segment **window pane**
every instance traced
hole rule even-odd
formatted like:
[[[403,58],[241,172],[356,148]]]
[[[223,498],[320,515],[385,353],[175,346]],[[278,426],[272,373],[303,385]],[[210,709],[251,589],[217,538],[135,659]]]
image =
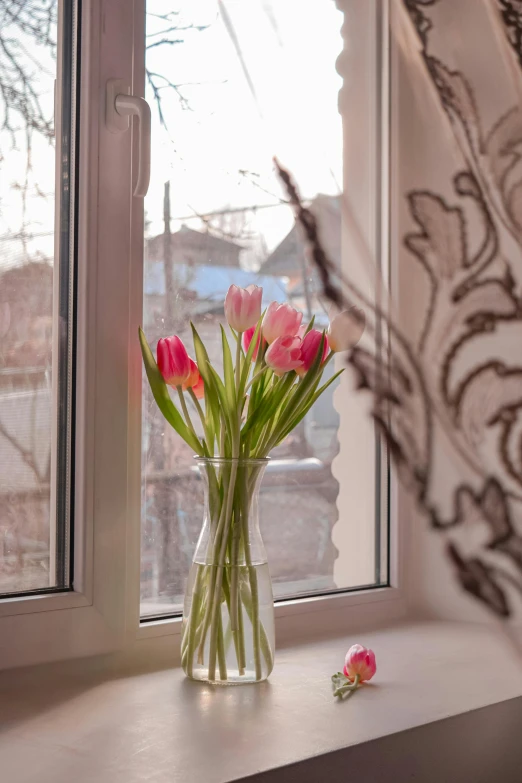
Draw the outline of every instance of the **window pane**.
[[[72,271],[70,247],[74,148],[72,136],[75,59],[75,2],[66,2],[62,8],[56,0],[6,0],[0,4],[0,536],[0,595],[61,588],[69,586],[68,560],[69,432],[71,381]],[[55,208],[60,203],[59,231],[55,237]],[[60,148],[60,165],[56,176],[56,138]],[[63,41],[58,42],[59,14],[62,18]],[[55,79],[58,110],[55,118]]]
[[[295,174],[301,191],[318,217],[325,246],[334,262],[341,264],[342,121],[337,108],[341,80],[334,65],[342,49],[341,28],[343,16],[332,0],[225,0],[195,0],[170,4],[168,13],[160,0],[147,0],[147,98],[153,110],[152,175],[145,208],[144,330],[154,351],[159,338],[176,332],[191,347],[189,320],[195,322],[213,361],[219,368],[221,351],[219,324],[224,323],[223,300],[230,283],[245,286],[254,283],[263,287],[265,307],[271,300],[288,301],[324,327],[328,322],[317,279],[271,163],[274,153]],[[293,433],[273,453],[261,489],[261,527],[277,598],[357,586],[349,575],[334,573],[338,553],[331,532],[338,519],[338,484],[330,468],[338,452],[339,415],[334,407],[335,382]],[[141,611],[144,617],[179,611],[186,578],[202,521],[202,489],[190,449],[164,421],[143,378],[143,452]],[[376,569],[374,545],[369,556],[372,583]],[[374,483],[375,460],[367,466]],[[374,535],[374,518],[366,520]]]

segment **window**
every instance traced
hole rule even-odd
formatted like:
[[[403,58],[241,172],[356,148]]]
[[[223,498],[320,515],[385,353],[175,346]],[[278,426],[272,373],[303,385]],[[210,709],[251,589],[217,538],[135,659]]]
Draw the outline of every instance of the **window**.
[[[74,231],[76,60],[76,3],[65,4],[61,20],[61,44],[58,40],[58,5],[56,0],[18,2],[7,0],[0,9],[0,594],[17,594],[70,588],[71,573],[69,564],[73,387],[74,292]]]
[[[177,333],[190,345],[190,320],[195,323],[216,365],[221,352],[218,324],[225,323],[222,301],[230,284],[263,286],[265,307],[271,300],[288,301],[325,328],[328,322],[328,310],[301,234],[272,166],[273,153],[291,170],[317,216],[328,253],[337,265],[343,265],[343,126],[337,103],[342,80],[335,68],[341,50],[343,14],[331,0],[301,0],[177,3],[168,12],[159,0],[148,0],[146,24],[146,96],[152,108],[152,177],[145,205],[143,326],[152,347],[162,335]],[[381,467],[379,446],[367,421],[357,426],[358,437],[369,444],[352,442],[348,448],[361,454],[365,499],[361,509],[357,490],[352,502],[340,499],[349,514],[363,514],[356,537],[360,544],[357,567],[340,555],[339,547],[350,548],[351,522],[339,521],[339,434],[340,416],[349,417],[344,399],[349,384],[336,382],[300,425],[273,454],[261,489],[261,526],[277,599],[387,583],[385,541],[380,535],[383,508],[378,507],[381,488],[374,483],[374,465]],[[202,521],[202,486],[190,451],[162,417],[143,378],[142,457],[141,616],[147,618],[180,612],[185,582]]]
[[[146,0],[9,0],[0,6],[0,336],[0,635],[10,643],[0,646],[0,668],[74,656],[111,652],[178,633],[182,592],[201,522],[201,488],[189,454],[159,416],[144,381],[136,328],[142,324],[153,347],[161,335],[185,330],[189,318],[196,320],[210,347],[228,285],[259,282],[269,299],[288,300],[326,325],[327,312],[291,212],[271,167],[273,153],[292,171],[304,196],[317,212],[331,257],[357,274],[357,260],[343,213],[341,193],[350,198],[373,249],[385,246],[386,229],[381,200],[385,192],[386,100],[384,0],[309,0],[178,0],[174,3]],[[388,468],[361,398],[351,396],[347,374],[273,457],[262,492],[262,525],[277,599],[310,598],[278,607],[278,623],[328,604],[332,609],[398,595],[389,585],[387,512]],[[105,100],[108,81],[121,78],[130,94],[146,97],[153,111],[151,184],[146,199],[134,196],[139,158],[140,125],[136,117],[120,131],[107,123]],[[330,594],[382,585],[382,590],[329,598]],[[11,78],[17,62],[28,82]]]

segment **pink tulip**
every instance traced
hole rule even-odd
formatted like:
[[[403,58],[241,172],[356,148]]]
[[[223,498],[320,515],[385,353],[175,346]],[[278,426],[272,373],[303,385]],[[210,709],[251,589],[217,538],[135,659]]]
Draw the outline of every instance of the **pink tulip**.
[[[270,345],[279,337],[293,337],[297,335],[302,320],[303,314],[288,304],[280,304],[276,302],[272,302],[269,306],[264,316],[262,327],[263,336]]]
[[[157,361],[158,367],[165,380],[166,383],[174,387],[182,386],[189,377],[191,370],[190,360],[185,347],[181,339],[177,335],[165,338],[161,338],[158,342],[157,349]]]
[[[348,650],[345,661],[343,672],[348,679],[353,682],[356,676],[359,675],[359,682],[369,681],[376,674],[376,666],[375,655],[373,651],[359,644],[355,644]]]
[[[198,381],[192,388],[192,390],[197,399],[202,399],[205,393],[204,388],[204,383],[203,379],[200,374]]]
[[[301,340],[295,336],[277,337],[267,350],[265,357],[266,364],[273,370],[276,375],[280,376],[287,372],[298,368],[302,365],[301,356]]]
[[[297,369],[297,373],[302,377],[311,367],[318,353],[323,335],[319,330],[312,329],[303,337],[301,348],[301,354],[302,366]],[[328,352],[328,341],[325,335],[321,362],[325,362],[324,361]]]
[[[331,350],[337,352],[350,350],[358,343],[364,331],[365,325],[365,316],[364,311],[356,307],[353,307],[340,313],[332,319],[328,331],[328,339]]]
[[[200,377],[200,375],[198,367],[195,361],[189,357],[190,368],[190,372],[188,377],[182,386],[183,390],[185,391],[192,388],[198,384]]]
[[[247,353],[255,332],[257,326],[253,326],[244,332],[242,336],[242,344],[245,354]],[[254,349],[252,357],[252,361],[256,361],[258,352],[261,338],[261,332],[260,332],[257,339],[257,343]]]
[[[251,327],[256,325],[261,315],[262,288],[252,285],[244,289],[235,285],[231,285],[226,296],[224,306],[225,314],[228,324],[234,329],[239,332],[244,332]]]

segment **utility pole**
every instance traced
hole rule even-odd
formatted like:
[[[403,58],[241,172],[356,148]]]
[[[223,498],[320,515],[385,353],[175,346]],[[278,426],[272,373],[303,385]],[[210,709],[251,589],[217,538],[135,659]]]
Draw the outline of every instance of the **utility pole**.
[[[168,483],[163,479],[154,486],[154,502],[156,515],[159,520],[158,540],[162,544],[155,549],[158,569],[158,590],[160,596],[168,593],[169,575],[169,567],[173,537],[179,536],[175,500],[173,504],[168,488]],[[171,215],[170,192],[170,182],[166,181],[164,185],[163,214],[164,227],[163,236],[163,261],[165,289],[162,332],[164,336],[169,336],[175,333],[174,314],[174,288],[172,258],[171,229],[170,225]],[[167,428],[164,420],[156,416],[153,431],[154,442],[153,453],[157,460],[156,467],[160,470],[165,470],[166,464],[167,448],[164,435]],[[176,526],[174,531],[172,525]]]
[[[166,336],[172,334],[174,330],[174,292],[172,258],[172,243],[170,223],[171,217],[170,190],[170,183],[168,180],[164,185],[163,216],[164,221],[163,244],[163,258],[165,287],[164,310],[164,328]]]

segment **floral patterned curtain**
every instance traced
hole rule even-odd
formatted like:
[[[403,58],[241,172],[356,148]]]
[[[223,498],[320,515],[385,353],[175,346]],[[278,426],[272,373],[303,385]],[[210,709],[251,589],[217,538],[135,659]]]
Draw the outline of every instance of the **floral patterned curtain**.
[[[433,528],[445,535],[447,550],[461,585],[503,618],[513,614],[522,597],[522,176],[522,2],[502,0],[397,0],[393,9],[393,29],[399,52],[399,88],[407,93],[400,97],[399,132],[411,147],[400,169],[400,191],[403,196],[401,225],[410,226],[402,237],[401,270],[413,266],[411,282],[418,296],[416,337],[402,343],[402,335],[392,339],[392,358],[386,374],[370,376],[365,353],[352,357],[363,384],[374,388],[377,412],[402,476],[413,489]]]
[[[374,417],[385,438],[402,482],[412,491],[425,518],[442,539],[460,585],[498,616],[508,618],[521,611],[522,600],[522,0],[392,0],[391,23],[396,55],[392,60],[392,129],[399,141],[391,146],[398,159],[392,161],[392,229],[399,230],[399,293],[394,316],[378,295],[373,302],[347,276],[339,282],[321,247],[317,226],[286,178],[287,188],[323,279],[324,293],[340,307],[362,306],[376,345],[385,323],[390,349],[387,353],[358,345],[348,358],[357,375],[359,388],[372,392]]]

